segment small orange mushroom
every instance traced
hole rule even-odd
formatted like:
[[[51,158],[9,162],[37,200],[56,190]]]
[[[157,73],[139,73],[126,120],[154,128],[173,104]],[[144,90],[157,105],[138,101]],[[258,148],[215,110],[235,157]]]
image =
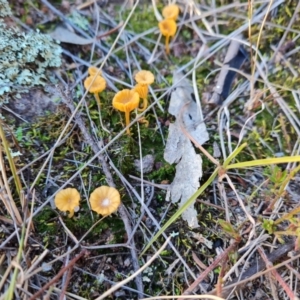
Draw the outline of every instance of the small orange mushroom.
[[[101,113],[101,104],[99,94],[101,92],[106,88],[106,82],[104,78],[99,75],[96,75],[98,71],[98,69],[97,68],[92,66],[93,67],[89,67],[88,71],[90,75],[90,76],[85,79],[84,84],[85,88],[91,93],[93,93],[97,103],[99,110],[99,115],[100,123],[102,127],[106,132],[110,133],[108,129],[106,129],[102,122]]]
[[[141,70],[135,75],[135,79],[137,83],[137,84],[134,88],[134,89],[139,95],[143,100],[143,107],[138,111],[143,111],[147,108],[148,104],[148,102],[147,98],[149,85],[153,83],[155,78],[154,79],[154,75],[149,71],[145,70]]]
[[[142,70],[138,72],[137,72],[135,76],[135,78],[136,82],[145,85],[149,85],[153,83],[155,78],[152,72],[146,70]]]
[[[89,201],[90,201],[91,206],[92,210],[97,212],[99,214],[106,216],[111,214],[117,210],[121,202],[121,198],[119,193],[118,190],[112,187],[106,186],[102,186],[97,188],[91,193]]]
[[[106,82],[104,78],[98,75],[97,76],[93,75],[91,75],[85,79],[84,84],[85,88],[91,93],[93,93],[97,103],[100,108],[101,106],[101,104],[100,99],[98,93],[102,92],[106,87]]]
[[[99,69],[93,66],[90,66],[88,69],[88,73],[90,76],[94,76],[97,75],[101,76],[102,73],[101,72]]]
[[[165,19],[173,19],[175,21],[177,20],[179,13],[179,7],[177,5],[173,4],[163,7],[162,14]]]
[[[165,36],[166,39],[165,44],[166,52],[168,55],[170,51],[169,48],[169,39],[174,36],[177,30],[177,26],[176,22],[172,19],[166,19],[159,22],[159,28],[162,35]]]
[[[76,188],[67,188],[58,192],[55,196],[55,197],[54,201],[56,206],[59,210],[64,212],[69,211],[70,215],[67,217],[71,218],[74,214],[75,210],[79,208],[80,195]]]
[[[114,108],[119,110],[123,112],[125,112],[125,116],[126,126],[128,126],[130,122],[130,112],[136,108],[138,107],[140,98],[138,93],[136,91],[127,89],[123,89],[117,93],[116,94],[113,99],[112,104]],[[127,134],[130,134],[130,131],[128,127],[127,130]]]

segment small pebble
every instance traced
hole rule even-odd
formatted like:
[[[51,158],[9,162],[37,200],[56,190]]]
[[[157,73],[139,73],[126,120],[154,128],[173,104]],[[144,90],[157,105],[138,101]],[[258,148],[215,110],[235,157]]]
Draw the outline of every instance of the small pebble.
[[[142,164],[144,174],[149,173],[153,170],[154,162],[155,159],[154,156],[149,154],[143,157],[142,160],[143,166]],[[134,164],[136,171],[140,172],[141,164],[139,159],[135,159],[137,160],[134,160]]]

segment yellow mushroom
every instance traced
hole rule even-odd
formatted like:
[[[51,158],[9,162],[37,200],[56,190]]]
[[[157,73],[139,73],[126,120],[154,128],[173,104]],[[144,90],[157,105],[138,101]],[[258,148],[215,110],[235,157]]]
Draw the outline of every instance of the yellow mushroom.
[[[55,197],[54,201],[56,206],[59,210],[64,212],[69,211],[69,218],[71,218],[74,214],[75,210],[79,208],[80,195],[76,188],[67,188],[58,192]]]
[[[89,199],[91,206],[92,210],[104,216],[110,215],[111,214],[117,210],[121,202],[120,195],[117,189],[107,186],[103,186],[96,188],[91,194]]]
[[[162,11],[162,14],[165,19],[173,19],[175,21],[177,20],[179,13],[179,7],[177,5],[173,4],[167,6],[165,6]]]
[[[97,68],[92,66],[93,67],[89,67],[88,71],[90,75],[90,76],[85,79],[84,84],[85,88],[91,93],[93,93],[97,103],[99,110],[99,115],[100,123],[102,127],[102,129],[109,133],[110,133],[108,129],[106,129],[102,122],[101,113],[101,104],[99,96],[99,93],[103,91],[106,87],[106,82],[104,78],[99,75],[96,75],[98,71],[98,69]]]
[[[84,86],[91,94],[92,92],[100,109],[101,105],[100,99],[98,94],[103,91],[106,87],[106,82],[104,78],[98,75],[97,76],[93,75],[87,77],[84,82]]]
[[[165,44],[166,52],[168,55],[170,51],[169,48],[169,39],[175,35],[177,29],[177,25],[175,21],[172,19],[166,19],[159,22],[159,28],[162,35],[165,36],[166,39]]]
[[[147,108],[148,104],[147,98],[149,85],[153,83],[155,78],[154,79],[154,75],[149,71],[145,70],[141,70],[135,75],[135,79],[137,83],[137,84],[134,88],[134,89],[139,95],[143,100],[143,107],[138,111],[143,111]]]
[[[125,112],[125,116],[126,126],[128,126],[130,122],[130,112],[139,106],[139,95],[136,91],[127,89],[123,89],[117,93],[116,94],[113,99],[112,104],[114,108],[119,110],[123,112]],[[128,127],[127,130],[127,134],[130,134],[130,131]]]
[[[146,70],[142,70],[138,72],[137,72],[135,76],[135,78],[136,82],[145,85],[149,85],[153,83],[155,78],[152,72]]]
[[[101,76],[102,73],[101,72],[99,69],[93,66],[90,66],[88,69],[88,73],[90,76],[94,76],[97,75]]]

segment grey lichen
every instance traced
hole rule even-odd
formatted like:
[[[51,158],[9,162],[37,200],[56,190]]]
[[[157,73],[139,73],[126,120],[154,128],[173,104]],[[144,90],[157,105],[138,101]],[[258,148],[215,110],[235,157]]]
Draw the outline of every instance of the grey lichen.
[[[6,0],[0,0],[0,17],[2,18],[7,17],[12,15],[11,10]]]
[[[36,32],[25,33],[21,32],[16,28],[7,28],[2,19],[1,18],[12,15],[7,0],[0,0],[0,96],[10,92],[17,92],[21,89],[28,88],[39,85],[44,85],[47,79],[47,72],[49,67],[59,67],[61,64],[61,57],[62,49],[50,36]],[[2,102],[6,100],[6,97],[2,97]]]

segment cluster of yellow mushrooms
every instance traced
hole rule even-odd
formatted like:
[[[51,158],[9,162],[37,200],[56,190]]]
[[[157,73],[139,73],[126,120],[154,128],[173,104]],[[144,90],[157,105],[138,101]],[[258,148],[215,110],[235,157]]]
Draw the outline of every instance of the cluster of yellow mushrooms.
[[[126,126],[128,127],[130,120],[130,112],[139,107],[140,98],[143,99],[142,108],[138,110],[142,111],[146,109],[148,104],[147,99],[149,85],[154,82],[154,76],[150,71],[142,70],[135,75],[136,84],[132,90],[124,89],[115,94],[112,103],[113,107],[125,113]],[[121,202],[120,194],[115,188],[107,186],[102,186],[95,189],[91,194],[89,199],[92,210],[104,216],[108,216],[117,210]],[[69,212],[70,219],[79,208],[80,195],[76,188],[66,188],[57,193],[54,200],[56,206],[60,211]],[[106,80],[101,76],[101,72],[97,68],[92,66],[88,70],[89,75],[84,82],[85,88],[91,93],[93,93],[100,110],[101,104],[99,95],[106,87]],[[127,128],[127,133],[130,134],[129,128]]]
[[[126,126],[128,127],[130,120],[130,112],[139,107],[140,97],[143,101],[142,108],[138,110],[142,111],[146,109],[148,104],[147,99],[149,85],[154,82],[154,76],[150,71],[142,70],[135,75],[136,84],[133,89],[124,89],[115,94],[112,103],[113,107],[125,113]],[[117,210],[121,202],[119,192],[115,188],[107,186],[102,186],[95,189],[91,194],[89,199],[92,210],[104,216],[108,216]],[[60,211],[69,212],[70,219],[79,208],[80,195],[76,188],[66,188],[57,193],[54,200],[56,206]],[[106,80],[101,76],[101,72],[96,67],[92,66],[88,70],[89,75],[84,82],[84,86],[92,95],[93,93],[100,110],[101,104],[99,95],[106,87]],[[127,128],[127,133],[130,134],[129,128]]]
[[[147,98],[149,86],[154,82],[154,76],[150,71],[142,70],[135,74],[136,85],[131,89],[124,89],[116,93],[112,101],[112,106],[116,109],[125,113],[125,121],[127,129],[127,134],[130,134],[129,126],[130,120],[130,112],[136,109],[143,111],[147,108],[148,104]],[[115,188],[107,186],[102,186],[95,189],[91,194],[89,199],[92,210],[104,216],[108,216],[117,210],[121,202],[121,198],[119,192]],[[159,24],[159,28],[162,35],[165,36],[165,43],[166,53],[169,54],[169,39],[175,35],[177,28],[176,20],[179,14],[179,7],[176,5],[169,5],[164,8],[162,12],[164,19]],[[57,193],[55,197],[55,205],[60,211],[69,212],[70,219],[79,208],[80,195],[76,188],[66,188]],[[106,87],[106,82],[100,70],[93,66],[88,69],[89,75],[84,82],[84,86],[90,93],[94,94],[95,99],[100,110],[101,108],[101,104],[99,95]],[[141,98],[143,100],[142,107],[138,109]]]
[[[154,82],[154,75],[150,71],[142,70],[135,75],[135,79],[137,83],[133,89],[124,89],[118,92],[114,97],[112,101],[112,104],[114,108],[125,113],[125,118],[127,129],[127,134],[131,134],[128,126],[130,122],[130,112],[139,107],[140,98],[143,99],[143,107],[138,111],[144,111],[147,107],[148,103],[147,98],[149,85]],[[89,92],[94,94],[97,103],[100,109],[101,105],[99,95],[106,87],[106,83],[105,79],[101,76],[101,72],[97,68],[92,66],[88,70],[89,75],[84,82],[84,86]]]
[[[118,190],[112,187],[106,186],[102,186],[95,189],[91,194],[89,199],[92,210],[103,216],[107,216],[111,214],[117,210],[121,202],[121,198]],[[55,197],[54,201],[57,208],[61,211],[65,212],[69,211],[69,218],[73,217],[75,211],[79,210],[80,195],[76,188],[67,188],[58,192]]]
[[[147,107],[148,103],[147,98],[149,85],[154,82],[154,75],[150,71],[142,70],[135,75],[135,80],[137,83],[134,88],[130,90],[128,89],[124,89],[118,92],[114,97],[112,103],[113,107],[125,113],[125,123],[127,127],[127,133],[130,134],[128,126],[130,122],[130,112],[135,109],[138,108],[139,104],[140,98],[143,99],[143,107],[138,111],[144,111]]]
[[[178,17],[179,13],[179,8],[176,4],[172,4],[163,8],[162,13],[162,14],[164,18],[163,20],[159,22],[159,28],[162,35],[165,36],[165,44],[166,52],[168,55],[170,51],[169,48],[169,42],[170,38],[174,36],[177,30],[177,26],[176,21]]]

